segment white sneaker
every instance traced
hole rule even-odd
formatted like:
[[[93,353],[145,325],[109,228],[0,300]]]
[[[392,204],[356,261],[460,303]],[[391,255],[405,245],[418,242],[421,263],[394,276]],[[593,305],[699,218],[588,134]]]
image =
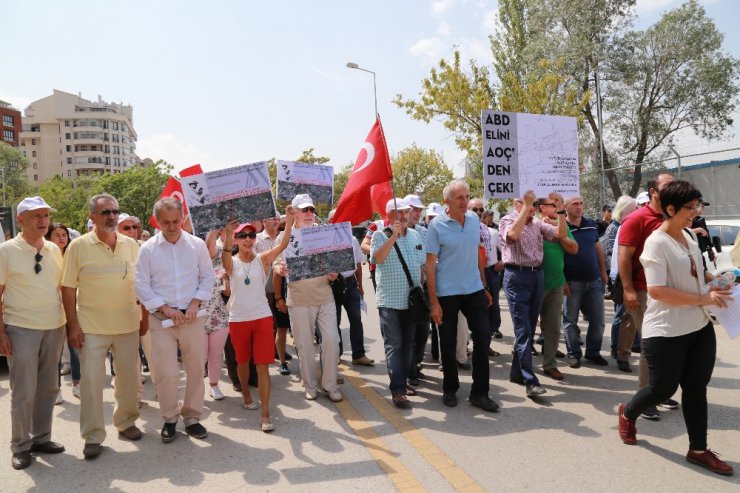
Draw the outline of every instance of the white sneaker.
[[[79,399],[80,397],[80,388],[79,384],[73,384],[72,389],[72,395],[77,398]]]
[[[67,362],[63,363],[62,364],[60,371],[61,376],[62,375],[66,375],[70,373],[71,373],[71,367],[70,363],[65,363]]]
[[[61,390],[60,390],[57,395],[55,402],[55,405],[59,405],[63,403],[64,401]]]
[[[220,400],[224,399],[224,395],[218,386],[211,386],[209,390],[209,395],[215,400]]]
[[[338,402],[342,401],[343,397],[340,391],[336,390],[338,391],[332,391],[328,392],[328,396],[330,400],[334,402]]]
[[[305,398],[310,401],[316,400],[318,396],[318,392],[314,390],[314,391],[307,390],[305,393]]]

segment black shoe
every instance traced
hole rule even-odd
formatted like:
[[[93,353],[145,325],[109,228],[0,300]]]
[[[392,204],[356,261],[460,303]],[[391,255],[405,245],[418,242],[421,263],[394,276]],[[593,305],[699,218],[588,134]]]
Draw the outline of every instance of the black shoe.
[[[99,456],[102,451],[102,446],[97,443],[85,443],[83,450],[83,455],[86,460],[90,460],[94,459]]]
[[[65,451],[65,447],[58,443],[50,441],[40,444],[36,444],[34,443],[31,447],[30,452],[35,453],[57,454]]]
[[[585,359],[599,366],[608,366],[608,361],[600,355],[595,355],[597,356],[585,356]]]
[[[618,353],[616,349],[612,349],[610,354],[613,359],[618,360]]]
[[[663,402],[659,403],[658,406],[662,408],[671,410],[676,409],[678,408],[679,404],[676,400],[670,399],[668,399]]]
[[[242,387],[240,383],[239,382],[235,382],[234,384],[233,382],[233,391],[241,393],[242,391]]]
[[[466,370],[471,370],[472,367],[470,363],[462,363],[458,362],[457,365],[459,369]]]
[[[293,359],[292,355],[288,352],[286,350],[285,356],[285,360],[288,361],[292,360]]]
[[[561,358],[561,359],[566,357],[565,353],[559,350],[556,350],[556,358]]]
[[[569,358],[568,360],[568,364],[570,368],[572,368],[576,369],[581,367],[581,364],[580,359],[573,358]]]
[[[207,436],[207,431],[205,427],[199,423],[195,423],[185,427],[187,434],[192,437],[198,439],[205,439]]]
[[[420,384],[420,380],[417,378],[409,378],[408,380],[408,384],[412,386],[419,386]]]
[[[497,412],[500,406],[487,395],[477,395],[475,396],[470,396],[469,399],[470,404],[474,406],[490,412]]]
[[[637,347],[630,348],[632,353],[640,354],[641,352],[641,347],[639,346]]]
[[[524,380],[522,376],[510,376],[509,380],[510,382],[522,385],[524,385]]]
[[[161,431],[161,438],[164,443],[169,443],[175,440],[176,436],[177,436],[176,431],[176,422],[174,423],[165,423]]]
[[[536,397],[546,393],[547,392],[544,388],[537,384],[530,384],[532,385],[527,385],[526,392],[526,396],[529,397]]]
[[[660,419],[660,414],[656,408],[657,407],[650,407],[642,412],[641,415],[643,418],[656,421]]]
[[[421,380],[422,380],[426,379],[426,375],[419,370],[417,370],[417,378]]]
[[[142,367],[142,372],[145,373],[149,373],[150,371],[149,366],[145,364]]]
[[[497,331],[493,333],[493,337],[497,339],[501,339],[503,336],[501,332],[497,330]]]
[[[630,364],[629,361],[625,360],[617,360],[617,365],[619,370],[628,373],[632,373],[632,369]]]
[[[14,453],[12,455],[11,464],[14,470],[19,470],[24,469],[30,466],[32,459],[30,450]]]
[[[444,393],[443,396],[443,404],[448,407],[456,407],[458,403],[458,401],[455,394],[453,393]]]

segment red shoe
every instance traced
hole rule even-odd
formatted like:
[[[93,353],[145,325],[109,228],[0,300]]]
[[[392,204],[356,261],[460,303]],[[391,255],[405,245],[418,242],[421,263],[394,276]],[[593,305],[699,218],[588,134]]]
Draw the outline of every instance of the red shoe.
[[[631,420],[625,417],[624,414],[625,404],[620,404],[618,409],[619,417],[619,436],[624,443],[630,445],[635,445],[637,442],[635,420]]]
[[[689,450],[686,456],[686,460],[691,463],[699,465],[715,473],[725,475],[734,475],[734,470],[730,465],[720,459],[717,453],[708,449],[699,453]]]

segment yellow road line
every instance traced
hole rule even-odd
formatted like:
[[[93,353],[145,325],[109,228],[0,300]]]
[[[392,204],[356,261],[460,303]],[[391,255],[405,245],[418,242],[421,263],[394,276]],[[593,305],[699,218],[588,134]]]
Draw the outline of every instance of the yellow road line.
[[[433,442],[407,420],[383,397],[373,388],[369,386],[361,374],[342,364],[343,374],[348,380],[389,423],[398,430],[402,437],[434,468],[458,491],[475,492],[485,492],[484,488],[469,476],[466,472],[461,469]],[[369,430],[366,426],[363,430]]]

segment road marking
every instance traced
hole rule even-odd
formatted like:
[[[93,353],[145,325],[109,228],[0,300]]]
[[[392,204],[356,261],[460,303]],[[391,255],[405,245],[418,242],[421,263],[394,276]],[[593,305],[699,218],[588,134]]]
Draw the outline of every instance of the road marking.
[[[449,482],[456,491],[477,492],[485,492],[484,488],[473,479],[464,471],[455,464],[439,447],[401,415],[391,404],[372,387],[368,385],[366,381],[359,373],[345,365],[342,365],[343,374],[348,380],[387,421],[391,425],[396,428],[403,438],[435,469]],[[363,424],[359,429],[371,431],[362,417],[358,415]],[[354,408],[350,408],[355,412]],[[351,425],[357,432],[355,427]]]

